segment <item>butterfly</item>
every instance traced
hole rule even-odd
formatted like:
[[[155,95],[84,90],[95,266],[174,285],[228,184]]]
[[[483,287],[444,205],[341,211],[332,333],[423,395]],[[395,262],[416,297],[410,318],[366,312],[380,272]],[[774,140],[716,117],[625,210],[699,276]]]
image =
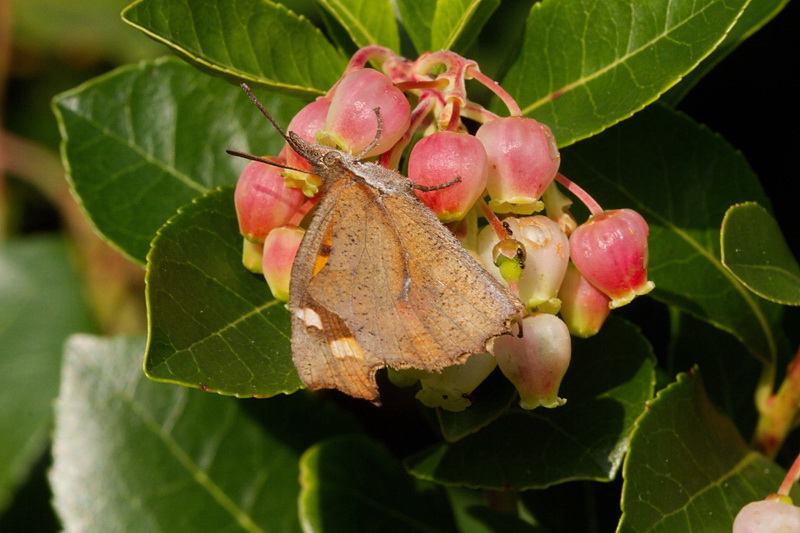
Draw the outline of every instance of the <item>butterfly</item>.
[[[459,180],[431,187],[416,185],[402,174],[331,147],[310,143],[292,132],[285,133],[244,83],[245,91],[296,153],[308,161],[314,174],[322,179],[322,194],[294,260],[290,283],[291,342],[293,362],[302,381],[310,389],[334,388],[354,397],[380,403],[375,374],[381,367],[433,371],[464,362],[470,354],[488,351],[495,336],[509,333],[512,321],[524,311],[525,305],[502,283],[484,269],[461,243],[415,195],[414,190],[433,190],[450,186]],[[380,112],[376,108],[377,132],[374,142],[361,153],[368,153],[382,134]],[[231,154],[274,165],[270,160],[231,150]]]

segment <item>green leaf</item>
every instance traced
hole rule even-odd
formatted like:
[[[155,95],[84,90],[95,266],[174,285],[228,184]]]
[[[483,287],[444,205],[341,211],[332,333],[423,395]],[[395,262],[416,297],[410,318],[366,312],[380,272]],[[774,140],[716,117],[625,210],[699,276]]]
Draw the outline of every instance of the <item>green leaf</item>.
[[[704,384],[709,400],[726,416],[732,419],[742,435],[751,435],[758,417],[754,400],[756,387],[762,368],[758,360],[749,356],[745,346],[731,335],[685,313],[681,313],[673,308],[674,317],[670,324],[671,338],[669,349],[670,362],[667,371],[670,377],[689,371],[696,365],[707,376],[713,377]]]
[[[392,6],[390,0],[317,0],[348,32],[357,46],[363,47],[371,44],[385,46],[399,53],[399,34]]]
[[[460,53],[467,49],[478,35],[483,26],[500,4],[500,0],[397,0],[397,6],[405,29],[419,54],[427,51],[450,50]]]
[[[547,0],[535,5],[531,11],[521,52],[502,84],[517,101],[525,114],[549,125],[560,145],[565,146],[592,135],[628,117],[653,101],[690,71],[720,43],[749,0],[652,0],[648,2],[576,0]]]
[[[279,393],[290,393],[302,387],[291,358],[289,315],[283,303],[273,299],[263,278],[247,271],[241,263],[242,238],[239,234],[231,187],[213,191],[186,206],[160,230],[149,255],[146,275],[149,331],[145,370],[150,378],[237,396],[272,396]]]
[[[396,4],[405,30],[408,34],[419,54],[424,52],[433,50],[431,46],[431,28],[438,2],[433,0],[396,0]]]
[[[776,16],[787,4],[789,0],[751,0],[738,20],[715,50],[682,80],[659,99],[661,103],[674,107],[682,100],[697,83],[703,77],[732,52],[743,42]]]
[[[437,0],[431,28],[431,51],[444,50],[452,50],[458,52],[465,50],[473,41],[491,15],[500,4],[500,0]]]
[[[93,329],[88,308],[83,298],[80,282],[72,268],[67,248],[59,238],[36,238],[0,244],[0,366],[0,445],[0,510],[4,509],[18,484],[23,481],[48,442],[52,419],[52,402],[57,393],[63,343],[69,334]]]
[[[755,203],[751,202],[731,207],[726,213],[722,224],[721,241],[721,261],[739,281],[759,296],[774,302],[786,305],[800,305],[800,267],[787,244],[777,223],[767,210]]]
[[[576,479],[608,480],[615,476],[627,447],[627,439],[635,421],[652,395],[654,382],[654,360],[647,342],[636,329],[626,323],[612,318],[605,325],[601,333],[590,339],[574,339],[572,361],[558,394],[568,400],[564,407],[526,411],[514,408],[480,431],[451,444],[442,444],[411,457],[406,462],[412,474],[441,483],[502,490],[539,488]]]
[[[309,97],[323,94],[338,80],[347,61],[306,18],[300,17],[282,5],[265,0],[215,0],[199,2],[176,2],[169,0],[137,0],[122,12],[123,19],[149,36],[169,46],[188,60],[216,74],[285,92]]]
[[[133,260],[143,264],[151,241],[159,227],[183,204],[219,185],[234,184],[245,162],[224,153],[227,147],[260,154],[277,153],[284,143],[242,91],[222,81],[203,74],[176,59],[164,59],[121,68],[56,97],[54,105],[63,138],[62,154],[72,188],[90,220],[107,239]],[[303,105],[303,101],[282,96],[265,101],[280,123],[286,124]]]
[[[338,531],[425,532],[455,531],[452,514],[445,498],[433,486],[426,490],[420,490],[392,457],[376,443],[363,437],[343,436],[326,440],[310,448],[300,460],[301,478],[300,515],[306,531]]]
[[[56,407],[56,428],[53,447],[54,463],[50,476],[55,505],[66,531],[104,532],[247,531],[251,532],[300,531],[297,512],[299,456],[314,438],[330,434],[331,421],[341,424],[342,420],[304,394],[258,401],[264,407],[259,426],[241,412],[243,402],[200,391],[149,382],[140,372],[144,341],[137,339],[104,339],[88,336],[75,336],[67,347],[61,390]],[[297,425],[299,414],[305,423]]]
[[[742,506],[776,491],[785,473],[781,468],[761,455],[749,449],[730,420],[720,414],[707,400],[700,372],[679,375],[677,382],[660,392],[639,421],[630,441],[630,451],[625,461],[622,502],[623,516],[618,532],[730,531],[735,515]],[[800,495],[796,487],[793,496]]]
[[[772,361],[777,351],[774,327],[781,308],[757,298],[739,283],[720,262],[719,230],[725,210],[732,204],[750,200],[768,204],[757,178],[741,154],[735,151],[727,142],[680,114],[661,106],[651,107],[601,135],[584,141],[562,152],[562,172],[592,194],[607,209],[627,207],[638,211],[650,225],[649,249],[650,253],[649,276],[657,285],[651,296],[673,305],[732,334],[742,341],[754,355],[763,361]]]

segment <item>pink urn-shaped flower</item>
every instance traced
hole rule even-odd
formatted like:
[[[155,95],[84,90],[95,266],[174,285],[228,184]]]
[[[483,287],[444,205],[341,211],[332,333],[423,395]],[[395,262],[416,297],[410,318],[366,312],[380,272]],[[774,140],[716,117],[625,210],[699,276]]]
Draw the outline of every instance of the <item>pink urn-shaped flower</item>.
[[[320,98],[308,104],[295,115],[289,124],[287,130],[296,134],[309,143],[317,144],[316,133],[324,129],[327,116],[331,103],[329,98]],[[291,186],[302,188],[307,197],[315,196],[321,181],[317,175],[290,170],[284,170],[283,174]],[[296,153],[287,143],[282,151],[286,166],[302,170],[311,171],[312,167],[304,158]]]
[[[489,174],[487,190],[491,199],[489,205],[492,210],[499,213],[531,214],[542,209],[543,205],[540,199],[545,190],[555,177],[560,163],[560,157],[555,140],[549,128],[533,119],[526,117],[506,117],[495,119],[485,123],[477,130],[476,137],[484,144],[489,160]]]
[[[273,229],[268,235],[264,242],[262,265],[263,274],[274,298],[285,302],[289,300],[289,291],[292,266],[298,250],[305,233],[305,229],[292,225],[286,225]]]
[[[514,384],[520,395],[520,406],[525,409],[532,409],[541,406],[551,408],[563,405],[567,400],[558,397],[559,387],[569,365],[571,357],[571,341],[567,327],[562,320],[551,314],[542,313],[529,316],[523,319],[524,336],[520,338],[515,335],[505,335],[495,338],[493,351],[498,365],[505,376]]]
[[[299,189],[286,187],[280,168],[256,161],[247,164],[238,180],[234,195],[234,201],[241,234],[250,241],[263,242],[269,232],[274,228],[287,223],[303,204],[306,198]],[[283,165],[283,160],[276,158],[267,158]]]
[[[452,222],[462,219],[482,194],[486,186],[488,167],[486,154],[480,141],[473,136],[449,131],[440,131],[422,139],[416,143],[409,156],[408,167],[409,178],[416,184],[428,187],[434,187],[446,184],[458,178],[459,181],[441,189],[430,191],[415,191],[417,197],[435,213],[442,222]]]
[[[604,293],[591,284],[577,269],[574,264],[570,262],[565,276],[558,293],[561,304],[560,312],[572,335],[587,338],[598,333],[611,311],[609,307],[610,298]]]
[[[641,216],[630,208],[612,211],[606,211],[594,216],[573,231],[570,237],[571,258],[576,267],[587,280],[611,298],[610,308],[616,308],[629,303],[635,296],[649,293],[655,286],[653,282],[647,280],[648,249],[647,242],[649,231],[647,224]]]
[[[482,261],[490,272],[508,282],[517,281],[520,299],[530,308],[534,309],[538,312],[557,313],[561,304],[557,294],[565,274],[569,260],[569,240],[557,223],[544,216],[538,215],[530,217],[507,217],[504,221],[513,236],[512,240],[506,242],[521,244],[524,254],[524,260],[515,280],[506,274],[516,265],[506,253],[504,264],[499,264],[496,250],[499,239],[491,226],[484,227],[478,235],[478,253]]]
[[[733,523],[733,533],[791,533],[800,531],[800,508],[791,504],[789,497],[783,499],[770,499],[749,503],[740,510]]]
[[[379,108],[382,124],[382,130],[378,144],[362,157],[371,157],[387,151],[399,140],[409,127],[410,121],[410,104],[402,92],[396,88],[388,77],[375,69],[365,68],[348,73],[335,88],[330,107],[326,119],[324,131],[317,136],[320,143],[338,146],[341,150],[358,157],[373,141],[377,135],[378,121],[375,109]]]

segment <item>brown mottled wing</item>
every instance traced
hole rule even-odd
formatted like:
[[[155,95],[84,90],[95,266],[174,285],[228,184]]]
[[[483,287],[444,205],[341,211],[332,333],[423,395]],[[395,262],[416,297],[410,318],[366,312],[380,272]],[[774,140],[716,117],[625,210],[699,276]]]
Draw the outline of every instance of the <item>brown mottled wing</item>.
[[[510,320],[523,309],[522,303],[480,266],[431,212],[410,195],[401,194],[383,195],[367,186],[350,182],[336,188],[336,200],[330,199],[332,189],[325,199],[336,204],[336,211],[323,204],[314,221],[324,225],[325,230],[316,232],[315,250],[327,239],[330,244],[330,255],[324,267],[313,275],[297,276],[297,280],[305,280],[304,306],[325,310],[316,323],[316,317],[293,318],[293,353],[302,379],[313,388],[336,388],[354,396],[375,400],[378,394],[373,373],[382,366],[436,370],[463,361],[465,354],[485,351],[487,340],[508,330]],[[324,357],[299,356],[296,350],[322,352]],[[336,340],[333,350],[322,351],[324,338]],[[322,325],[321,330],[308,323]],[[293,271],[293,291],[296,277]]]
[[[378,393],[377,388],[369,373],[363,370],[363,365],[378,365],[378,361],[367,358],[366,354],[359,347],[347,325],[337,316],[327,311],[331,301],[318,301],[307,292],[309,283],[327,256],[333,232],[341,225],[344,210],[339,198],[353,188],[360,188],[350,180],[343,179],[334,183],[323,195],[295,258],[291,276],[289,305],[292,323],[292,336],[291,340],[293,361],[302,381],[311,389],[335,388],[354,397],[376,400]],[[340,200],[347,203],[350,193]]]

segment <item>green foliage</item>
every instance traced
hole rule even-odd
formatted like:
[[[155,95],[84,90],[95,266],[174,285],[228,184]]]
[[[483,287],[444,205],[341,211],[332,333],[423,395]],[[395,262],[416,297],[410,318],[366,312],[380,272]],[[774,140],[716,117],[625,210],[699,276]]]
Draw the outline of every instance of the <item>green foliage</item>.
[[[777,349],[774,329],[781,310],[746,291],[722,264],[720,256],[719,233],[725,212],[730,205],[753,199],[769,204],[758,180],[743,157],[721,138],[682,115],[655,104],[607,132],[564,150],[562,171],[601,197],[608,208],[630,207],[640,212],[650,224],[650,277],[657,283],[653,296],[711,323],[738,337],[756,357],[766,361],[775,359]]]
[[[453,531],[452,516],[449,516],[445,497],[437,487],[420,490],[406,474],[400,465],[388,453],[372,440],[362,437],[345,436],[325,440],[309,448],[300,459],[300,478],[302,489],[299,501],[299,511],[305,530],[321,531],[442,532]]]
[[[241,267],[241,243],[233,203],[232,188],[216,190],[184,207],[161,229],[148,258],[147,277],[147,297],[151,326],[144,371],[153,379],[202,388],[210,391],[239,396],[272,396],[279,393],[290,393],[302,387],[292,362],[289,341],[289,315],[282,303],[270,297],[262,280]]]
[[[65,353],[61,392],[56,407],[53,468],[50,474],[56,505],[66,530],[169,532],[186,530],[188,523],[214,530],[261,532],[301,530],[295,506],[299,493],[299,462],[302,451],[318,439],[355,428],[348,419],[302,394],[274,402],[259,425],[246,415],[236,400],[185,388],[165,386],[145,379],[140,370],[144,340],[133,338],[105,339],[78,335],[70,340]],[[286,412],[304,414],[303,430]],[[143,504],[149,511],[141,513]]]
[[[319,30],[307,20],[298,16],[281,5],[264,0],[235,0],[195,3],[184,3],[167,0],[138,0],[123,11],[123,19],[153,38],[166,44],[186,59],[216,74],[287,92],[309,95],[324,93],[338,78],[345,63],[344,55],[330,45]]]
[[[776,222],[764,208],[751,202],[733,206],[726,212],[722,227],[721,238],[722,262],[741,283],[760,296],[777,303],[788,305],[800,305],[800,267],[791,252]]]
[[[649,531],[670,532],[678,530],[699,531],[721,531],[729,529],[738,510],[744,505],[776,490],[785,473],[761,455],[749,449],[731,422],[708,401],[699,371],[679,375],[677,381],[662,391],[638,421],[630,442],[630,452],[625,459],[622,503],[624,512],[619,532]]]
[[[652,354],[646,341],[631,325],[617,321],[610,321],[597,336],[584,340],[576,340],[573,345],[573,359],[559,392],[568,399],[567,404],[560,408],[526,411],[516,408],[510,409],[486,427],[453,443],[438,445],[408,459],[407,464],[411,473],[419,477],[443,483],[500,490],[509,488],[518,489],[540,488],[577,479],[613,480],[627,447],[627,440],[634,423],[653,394],[654,379]]]
[[[4,509],[15,489],[26,476],[29,468],[46,447],[52,422],[51,403],[58,393],[60,361],[65,337],[77,331],[89,331],[93,327],[77,276],[72,267],[66,246],[59,238],[37,238],[0,245],[0,293],[2,297],[0,308],[0,428],[8,428],[0,441],[0,510]]]
[[[148,59],[105,73],[53,99],[71,191],[96,232],[134,263],[145,268],[148,337],[73,335],[61,353],[68,335],[95,329],[68,249],[61,239],[19,239],[0,246],[0,471],[0,508],[6,507],[47,444],[56,394],[50,482],[55,509],[66,531],[465,531],[469,532],[595,530],[641,531],[728,531],[740,506],[776,491],[784,470],[746,444],[769,389],[758,376],[772,377],[791,355],[781,304],[799,305],[800,269],[770,212],[771,202],[744,156],[702,125],[672,108],[708,70],[785,7],[786,0],[527,1],[475,0],[212,0],[201,2],[138,0],[123,10],[119,43],[142,42],[142,47],[111,46],[108,57],[138,60],[152,39],[179,57]],[[561,171],[609,209],[635,208],[649,223],[649,277],[657,284],[650,302],[635,301],[591,339],[573,339],[572,363],[560,389],[568,404],[554,409],[521,410],[516,392],[498,370],[470,396],[475,405],[460,413],[421,408],[410,391],[392,390],[381,409],[333,394],[307,394],[292,363],[289,314],[259,276],[244,270],[232,188],[246,162],[225,154],[225,149],[275,156],[285,143],[235,84],[248,82],[281,126],[338,80],[353,49],[375,43],[409,55],[443,48],[470,55],[518,101],[524,114],[550,125],[561,147]],[[24,34],[48,43],[58,41],[45,24]],[[19,12],[25,27],[32,27],[32,8],[55,0],[37,0]],[[109,35],[107,16],[92,22],[92,34]],[[499,101],[480,102],[504,115]]]
[[[61,95],[53,103],[59,120],[71,186],[94,225],[117,247],[135,261],[143,263],[155,233],[182,205],[220,185],[233,185],[244,164],[224,153],[225,148],[236,147],[242,150],[278,150],[281,141],[276,132],[264,127],[263,117],[253,112],[252,105],[227,83],[205,75],[174,59],[161,59],[121,68]],[[270,101],[279,120],[287,121],[303,104],[289,96]],[[153,79],[161,81],[153,87]]]
[[[561,147],[597,133],[638,111],[676,83],[717,46],[747,4],[747,0],[727,2],[716,0],[656,0],[646,3],[615,0],[596,2],[589,0],[564,0],[538,3],[531,10],[521,51],[504,81],[504,86],[517,100],[525,114],[549,125]]]

